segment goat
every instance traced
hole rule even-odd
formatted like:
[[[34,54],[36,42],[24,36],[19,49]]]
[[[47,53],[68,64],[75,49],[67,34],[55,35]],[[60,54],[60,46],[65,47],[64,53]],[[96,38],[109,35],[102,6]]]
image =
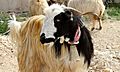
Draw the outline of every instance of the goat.
[[[58,64],[61,66],[57,68],[61,68],[56,71],[59,72],[87,72],[90,64],[91,59],[93,55],[94,50],[93,47],[92,39],[88,29],[85,27],[83,22],[82,21],[80,16],[76,13],[73,12],[77,12],[77,10],[60,5],[56,4],[54,4],[49,7],[45,9],[45,20],[43,25],[42,28],[40,35],[40,40],[42,44],[49,47],[50,51],[52,51],[53,57],[58,60]],[[55,60],[54,62],[56,62]]]
[[[17,58],[18,62],[19,70],[21,72],[87,72],[88,70],[93,53],[94,50],[93,47],[92,39],[90,34],[86,27],[84,25],[80,17],[78,12],[73,9],[67,9],[67,7],[58,5],[59,4],[54,4],[44,10],[45,14],[45,16],[43,15],[33,16],[26,20],[27,21],[20,22],[16,21],[15,16],[11,16],[13,17],[12,20],[9,21],[10,33],[12,41],[13,41],[18,48],[17,50],[18,52]],[[55,37],[54,34],[50,32],[54,32],[55,30]],[[55,26],[53,25],[54,23],[55,25]]]
[[[102,28],[102,23],[101,19],[105,10],[105,7],[102,0],[69,0],[68,5],[68,7],[71,7],[76,9],[80,11],[82,14],[89,13],[89,14],[90,16],[91,14],[91,18],[93,25],[91,29],[92,32],[95,28],[95,26],[96,22],[95,24],[96,20],[99,22],[99,28],[97,29],[101,30]],[[92,13],[90,14],[89,12],[90,12]]]

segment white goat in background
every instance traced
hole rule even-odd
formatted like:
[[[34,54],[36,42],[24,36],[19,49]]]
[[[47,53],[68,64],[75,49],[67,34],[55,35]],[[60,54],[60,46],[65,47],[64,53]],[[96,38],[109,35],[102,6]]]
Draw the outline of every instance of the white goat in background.
[[[74,8],[78,10],[83,14],[87,14],[86,13],[90,14],[91,13],[90,17],[91,15],[91,19],[93,23],[92,29],[90,30],[94,30],[95,29],[95,25],[97,23],[95,23],[97,19],[99,23],[99,28],[97,29],[101,30],[102,28],[102,23],[101,19],[105,10],[105,7],[102,0],[69,0],[68,5],[70,7]]]

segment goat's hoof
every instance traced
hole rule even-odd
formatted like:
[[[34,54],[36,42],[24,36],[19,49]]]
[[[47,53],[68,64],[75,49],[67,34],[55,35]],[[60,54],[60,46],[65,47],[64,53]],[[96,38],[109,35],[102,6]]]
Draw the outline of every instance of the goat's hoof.
[[[96,28],[93,28],[95,27],[91,28],[91,32],[92,31]]]
[[[98,29],[101,30],[103,28],[101,27]]]
[[[101,27],[97,28],[95,29],[97,30],[101,30],[103,28]]]

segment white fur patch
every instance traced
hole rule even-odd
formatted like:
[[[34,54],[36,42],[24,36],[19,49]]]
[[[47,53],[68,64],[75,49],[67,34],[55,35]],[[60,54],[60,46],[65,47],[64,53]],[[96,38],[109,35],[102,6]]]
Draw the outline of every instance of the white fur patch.
[[[56,29],[54,25],[54,17],[62,12],[64,12],[64,9],[62,8],[63,7],[57,4],[54,4],[44,10],[45,15],[45,19],[41,32],[41,34],[44,33],[46,38],[55,38],[54,35],[54,34],[56,31]]]

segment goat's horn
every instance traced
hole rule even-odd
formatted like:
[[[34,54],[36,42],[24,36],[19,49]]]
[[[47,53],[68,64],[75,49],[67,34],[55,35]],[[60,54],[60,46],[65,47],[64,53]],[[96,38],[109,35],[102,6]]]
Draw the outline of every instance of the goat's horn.
[[[76,9],[69,7],[65,7],[65,9],[70,10],[73,14],[74,15],[80,15],[81,17],[82,13]]]
[[[99,18],[99,16],[95,13],[91,12],[87,12],[83,14],[81,14],[83,13],[78,10],[71,7],[63,7],[66,9],[72,11],[74,15],[80,15],[80,16],[89,14],[92,15],[93,15]]]

